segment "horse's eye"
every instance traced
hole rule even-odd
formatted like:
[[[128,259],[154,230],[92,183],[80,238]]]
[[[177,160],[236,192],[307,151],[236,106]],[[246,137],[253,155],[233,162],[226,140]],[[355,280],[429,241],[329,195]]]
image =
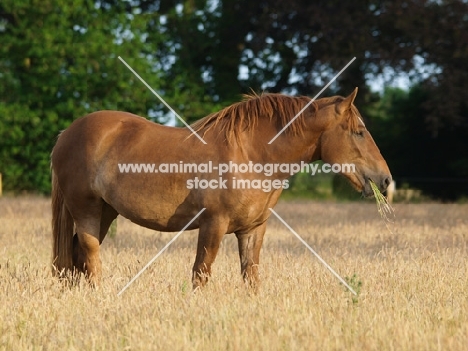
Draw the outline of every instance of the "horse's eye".
[[[355,131],[354,134],[355,135],[359,137],[364,137],[364,131]]]

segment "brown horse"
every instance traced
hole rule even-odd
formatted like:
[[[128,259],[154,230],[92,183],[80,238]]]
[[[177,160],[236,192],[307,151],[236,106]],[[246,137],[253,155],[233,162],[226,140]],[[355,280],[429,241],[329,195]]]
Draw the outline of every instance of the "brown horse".
[[[205,165],[210,162],[214,170],[230,162],[237,165],[276,165],[308,163],[320,159],[330,164],[354,164],[356,170],[343,173],[365,197],[373,194],[369,182],[374,181],[383,192],[391,182],[391,175],[386,163],[365,126],[353,102],[357,93],[357,88],[350,96],[325,98],[314,101],[272,144],[267,143],[311,100],[306,97],[293,97],[277,94],[255,95],[198,121],[192,126],[207,144],[192,135],[190,129],[162,126],[128,113],[113,111],[96,112],[76,120],[59,137],[51,155],[53,228],[53,270],[59,274],[77,270],[86,274],[92,284],[98,284],[101,277],[100,245],[104,239],[111,223],[119,214],[142,226],[160,231],[180,231],[201,210],[206,209],[186,230],[199,228],[196,258],[193,268],[193,288],[204,285],[209,275],[223,236],[228,233],[235,233],[238,240],[242,276],[253,286],[258,282],[259,255],[268,219],[290,174],[277,167],[267,174],[244,169],[231,168],[220,177],[218,172],[199,169],[188,172],[140,172],[127,172],[119,167],[125,164],[183,165]],[[234,187],[237,180],[276,186],[265,188],[245,185]]]

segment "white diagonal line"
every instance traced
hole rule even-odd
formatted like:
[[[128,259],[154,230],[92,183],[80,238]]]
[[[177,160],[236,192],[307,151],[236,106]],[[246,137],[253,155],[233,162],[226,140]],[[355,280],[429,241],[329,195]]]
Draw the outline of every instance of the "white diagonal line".
[[[192,127],[185,122],[187,121],[184,120],[172,109],[170,105],[166,103],[164,99],[155,91],[140,77],[137,72],[130,67],[119,55],[118,58],[135,76],[163,103],[185,126],[196,136],[205,144],[207,144],[202,137],[200,137]]]
[[[355,56],[354,58],[350,60],[346,66],[341,69],[329,82],[329,83],[322,88],[319,93],[316,94],[305,107],[301,109],[299,113],[284,126],[281,131],[280,131],[267,143],[270,144],[292,124],[300,115],[308,107],[317,99],[317,97],[321,95],[323,91],[327,89],[347,68],[356,58]]]
[[[357,293],[332,269],[315,251],[309,246],[307,242],[300,237],[278,214],[271,208],[268,209],[287,227],[304,245],[326,266],[326,267],[331,273],[337,277],[340,282],[344,284],[354,295],[357,295]]]
[[[183,229],[179,232],[159,251],[157,255],[152,258],[125,286],[116,296],[120,296],[138,277],[157,259],[175,240],[197,219],[206,208],[204,208],[198,212],[192,220],[185,225]]]

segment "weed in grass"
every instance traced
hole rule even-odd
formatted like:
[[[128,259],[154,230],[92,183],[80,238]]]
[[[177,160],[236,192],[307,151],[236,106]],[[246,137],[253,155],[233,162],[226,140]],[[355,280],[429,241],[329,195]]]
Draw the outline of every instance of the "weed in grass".
[[[188,284],[187,280],[184,280],[181,285],[181,291],[183,295],[186,295],[190,288],[189,283]]]
[[[352,300],[353,305],[357,305],[359,301],[358,300],[360,293],[362,285],[362,282],[355,273],[350,277],[345,277],[345,281],[347,282],[349,286],[351,286],[356,293],[358,295],[352,295]]]

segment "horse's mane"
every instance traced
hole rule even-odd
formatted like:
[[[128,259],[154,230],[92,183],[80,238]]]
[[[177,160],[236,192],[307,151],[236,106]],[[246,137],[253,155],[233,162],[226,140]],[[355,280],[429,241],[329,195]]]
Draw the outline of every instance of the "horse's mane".
[[[220,131],[224,131],[226,139],[231,143],[234,138],[239,144],[240,138],[240,133],[244,131],[251,132],[258,126],[260,118],[266,118],[271,122],[276,123],[278,128],[283,128],[306,104],[310,102],[310,98],[305,96],[293,97],[281,94],[264,93],[260,95],[253,93],[244,96],[244,100],[233,104],[217,112],[211,114],[193,123],[191,126],[195,131],[204,134],[212,128],[217,127]],[[293,135],[302,135],[306,126],[303,112],[301,115],[284,131]],[[336,103],[345,99],[339,96],[318,99],[310,105],[315,109],[315,113],[323,106]],[[348,127],[352,132],[358,129],[360,115],[356,107],[353,105],[350,112]]]

